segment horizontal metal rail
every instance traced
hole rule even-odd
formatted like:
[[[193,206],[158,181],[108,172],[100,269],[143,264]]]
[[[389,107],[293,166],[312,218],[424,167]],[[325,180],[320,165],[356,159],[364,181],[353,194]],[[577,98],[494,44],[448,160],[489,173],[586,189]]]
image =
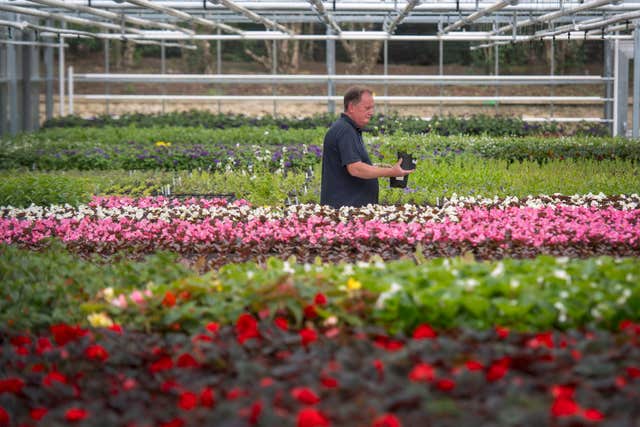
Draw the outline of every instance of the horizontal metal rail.
[[[375,96],[376,101],[395,103],[488,103],[523,104],[595,104],[613,100],[610,98],[605,98],[594,96],[577,96],[573,97],[553,96]],[[101,95],[94,94],[77,95],[73,97],[77,99],[94,100],[135,101],[149,101],[153,102],[160,101],[277,101],[300,102],[314,102],[341,101],[343,96],[324,96],[252,95],[242,96],[220,95]]]
[[[296,84],[325,83],[332,81],[339,83],[379,84],[390,83],[404,85],[412,84],[429,85],[545,85],[580,84],[603,84],[614,79],[598,76],[583,76],[579,75],[561,76],[537,75],[518,75],[502,76],[480,75],[475,76],[463,75],[456,76],[420,75],[321,75],[314,74],[308,75],[234,74],[211,74],[207,75],[181,74],[162,75],[154,74],[73,74],[74,82],[117,83],[234,83],[259,84]]]

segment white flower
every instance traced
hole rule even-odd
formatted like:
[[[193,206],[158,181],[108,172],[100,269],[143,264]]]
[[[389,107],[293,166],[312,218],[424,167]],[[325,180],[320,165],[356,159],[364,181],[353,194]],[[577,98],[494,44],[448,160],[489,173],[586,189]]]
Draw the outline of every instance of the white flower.
[[[380,309],[384,308],[385,301],[394,295],[402,289],[402,288],[398,283],[394,282],[392,282],[390,286],[390,289],[380,294],[376,302],[375,306]]]
[[[490,276],[495,278],[503,274],[505,270],[504,265],[502,262],[498,262],[495,269],[491,272]]]

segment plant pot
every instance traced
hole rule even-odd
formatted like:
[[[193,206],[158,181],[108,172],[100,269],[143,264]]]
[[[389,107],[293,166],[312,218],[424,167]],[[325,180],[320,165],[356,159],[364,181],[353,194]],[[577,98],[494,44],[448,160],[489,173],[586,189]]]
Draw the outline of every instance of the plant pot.
[[[397,152],[398,158],[402,159],[401,167],[406,170],[410,170],[415,169],[416,165],[415,160],[411,154],[399,151]],[[402,177],[390,177],[390,187],[395,188],[405,188],[407,187],[409,175]]]

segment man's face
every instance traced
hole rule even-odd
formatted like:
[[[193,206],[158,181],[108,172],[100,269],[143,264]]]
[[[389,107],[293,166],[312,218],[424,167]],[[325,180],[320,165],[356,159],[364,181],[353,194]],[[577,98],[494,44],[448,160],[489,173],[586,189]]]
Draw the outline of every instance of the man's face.
[[[361,98],[359,102],[351,102],[348,107],[347,111],[347,115],[352,119],[359,128],[365,127],[369,122],[374,113],[374,102],[373,97],[369,92],[365,92],[361,94]]]

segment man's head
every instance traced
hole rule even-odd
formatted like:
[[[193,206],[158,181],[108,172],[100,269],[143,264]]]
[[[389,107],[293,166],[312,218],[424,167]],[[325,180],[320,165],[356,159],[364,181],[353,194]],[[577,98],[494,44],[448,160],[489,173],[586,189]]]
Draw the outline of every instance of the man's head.
[[[344,96],[344,106],[345,112],[355,123],[358,127],[362,128],[368,124],[374,112],[374,103],[372,91],[367,88],[355,86],[348,89]]]

